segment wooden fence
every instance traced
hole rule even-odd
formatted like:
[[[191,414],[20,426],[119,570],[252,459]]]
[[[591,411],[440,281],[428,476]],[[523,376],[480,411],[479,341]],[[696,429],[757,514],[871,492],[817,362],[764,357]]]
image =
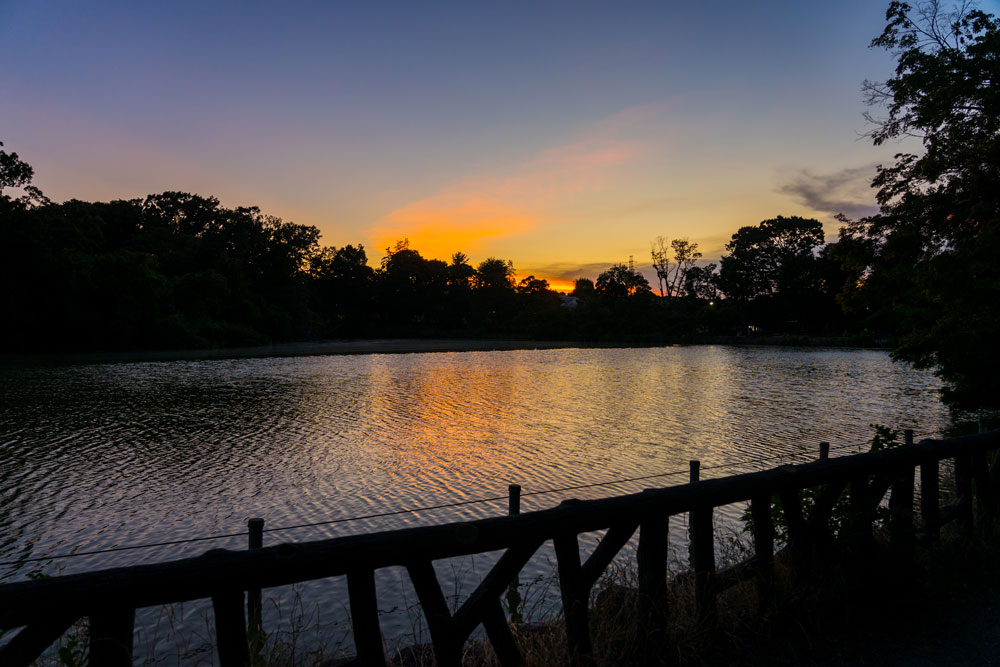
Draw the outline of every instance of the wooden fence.
[[[248,551],[211,550],[199,557],[0,585],[0,629],[21,628],[0,650],[0,665],[28,665],[80,618],[89,617],[90,665],[131,665],[135,609],[210,597],[213,603],[219,660],[222,665],[249,665],[254,632],[247,633],[246,592],[346,574],[355,643],[361,665],[386,664],[378,616],[374,572],[381,567],[405,566],[424,612],[438,665],[459,665],[464,644],[480,623],[502,665],[520,664],[521,654],[500,600],[510,582],[545,541],[553,540],[571,663],[586,664],[592,648],[588,617],[590,592],[608,565],[638,530],[638,631],[651,663],[662,654],[668,616],[667,557],[669,516],[688,513],[697,614],[704,622],[713,619],[716,595],[732,577],[716,570],[712,524],[715,507],[749,500],[756,556],[741,568],[757,577],[762,602],[767,604],[774,592],[774,526],[771,509],[775,496],[782,502],[792,561],[829,539],[829,516],[845,489],[852,509],[849,529],[857,536],[871,538],[876,510],[889,492],[891,544],[903,553],[913,549],[916,539],[937,540],[943,521],[956,518],[967,530],[996,514],[1000,457],[988,464],[990,451],[1000,448],[1000,430],[979,435],[914,443],[909,432],[905,446],[831,459],[823,451],[818,461],[596,500],[569,500],[552,509],[511,516],[264,547],[257,543]],[[467,600],[451,614],[433,567],[435,560],[503,550],[503,555]],[[954,458],[955,503],[942,507],[939,498],[939,461]],[[606,530],[593,552],[581,562],[578,534]],[[259,595],[250,594],[250,628],[259,627]],[[800,490],[816,489],[810,512],[803,512]],[[919,519],[914,510],[914,472],[920,470]]]

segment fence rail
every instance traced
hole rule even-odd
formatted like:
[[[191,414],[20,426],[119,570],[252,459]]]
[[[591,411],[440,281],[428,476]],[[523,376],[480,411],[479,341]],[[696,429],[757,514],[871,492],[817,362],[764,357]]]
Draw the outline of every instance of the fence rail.
[[[259,589],[336,576],[347,577],[351,617],[359,660],[364,665],[385,665],[374,583],[374,570],[391,566],[405,566],[424,611],[438,665],[459,665],[463,646],[475,628],[481,624],[502,665],[520,664],[521,654],[500,602],[505,589],[543,543],[553,541],[571,662],[586,664],[590,651],[588,604],[591,590],[609,564],[638,530],[639,633],[650,661],[663,654],[667,609],[667,557],[669,516],[688,513],[691,533],[691,561],[699,622],[712,622],[716,595],[730,577],[716,571],[712,525],[713,508],[748,500],[753,519],[755,557],[742,568],[758,577],[762,604],[774,595],[774,533],[770,502],[777,495],[784,509],[793,562],[806,560],[808,551],[829,540],[827,518],[845,488],[853,510],[850,531],[860,539],[871,536],[875,510],[889,492],[891,541],[902,552],[912,549],[919,529],[926,540],[937,540],[943,520],[954,518],[971,530],[980,519],[994,517],[1000,492],[1000,456],[989,466],[987,453],[1000,447],[1000,430],[972,436],[914,443],[910,432],[905,446],[831,459],[823,455],[817,461],[595,500],[568,500],[551,509],[509,516],[298,543],[287,543],[241,551],[214,549],[198,557],[0,585],[0,629],[22,628],[0,651],[0,665],[28,665],[81,617],[90,617],[90,665],[131,665],[134,613],[137,608],[208,598],[213,603],[219,661],[224,666],[250,664],[250,648],[259,630]],[[457,612],[450,613],[432,564],[435,560],[501,550],[504,554]],[[942,509],[938,489],[938,461],[955,458],[956,503]],[[585,560],[579,559],[578,534],[606,530],[599,544]],[[799,490],[819,489],[808,517],[803,514]],[[914,511],[914,471],[919,469],[921,482],[920,517]],[[245,612],[247,590],[250,594],[250,633]]]

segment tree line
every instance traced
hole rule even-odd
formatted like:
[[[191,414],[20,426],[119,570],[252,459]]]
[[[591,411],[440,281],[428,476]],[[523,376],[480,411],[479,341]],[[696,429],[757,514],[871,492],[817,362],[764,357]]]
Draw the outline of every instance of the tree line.
[[[424,257],[404,239],[386,250],[374,268],[363,245],[322,246],[318,229],[264,214],[256,207],[225,208],[216,198],[171,191],[131,200],[53,203],[31,185],[32,169],[14,153],[0,152],[0,235],[4,240],[0,266],[7,326],[1,332],[3,346],[14,351],[81,350],[229,346],[304,339],[391,336],[502,336],[597,340],[671,341],[703,334],[742,334],[748,325],[767,332],[832,333],[849,324],[834,300],[843,279],[834,263],[814,251],[824,239],[819,221],[780,217],[738,231],[717,271],[714,264],[698,266],[698,243],[657,239],[651,257],[660,283],[658,296],[635,266],[615,264],[594,279],[580,278],[568,298],[552,290],[546,280],[530,275],[518,281],[512,261],[490,257],[474,265],[463,252],[455,252],[449,262]],[[17,198],[3,189],[24,193]]]

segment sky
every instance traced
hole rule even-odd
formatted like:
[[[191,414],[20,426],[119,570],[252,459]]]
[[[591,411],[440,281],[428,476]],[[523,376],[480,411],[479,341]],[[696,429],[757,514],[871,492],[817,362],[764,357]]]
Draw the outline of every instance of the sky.
[[[174,190],[217,196],[225,206],[258,205],[267,213],[321,229],[323,245],[364,244],[373,265],[400,238],[427,257],[445,259],[462,250],[476,263],[490,256],[513,260],[518,274],[546,277],[555,287],[630,259],[649,274],[650,243],[659,236],[698,242],[706,260],[717,259],[735,230],[781,214],[817,217],[834,236],[834,213],[861,216],[876,210],[869,183],[878,163],[889,163],[900,145],[873,147],[866,138],[861,83],[890,76],[892,57],[867,45],[883,29],[887,1],[639,2],[206,2],[0,1],[0,141],[35,168],[35,183],[52,199],[114,200]],[[995,1],[980,6],[995,14]]]

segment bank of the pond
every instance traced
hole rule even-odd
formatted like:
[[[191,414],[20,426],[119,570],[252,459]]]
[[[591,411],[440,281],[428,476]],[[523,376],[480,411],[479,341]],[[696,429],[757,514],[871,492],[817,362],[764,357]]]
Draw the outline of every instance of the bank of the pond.
[[[148,350],[37,354],[33,355],[3,355],[0,361],[7,363],[107,363],[239,359],[333,355],[422,353],[433,352],[502,351],[528,349],[552,349],[586,347],[615,347],[610,345],[557,341],[486,339],[360,339],[356,340],[327,340],[277,343],[266,345],[247,347],[164,350]]]
[[[864,349],[887,349],[892,346],[888,340],[854,336],[717,336],[611,341],[555,341],[551,340],[443,338],[426,339],[408,338],[386,339],[326,340],[275,343],[267,345],[244,347],[161,350],[135,350],[69,353],[55,351],[45,354],[0,354],[0,364],[71,364],[210,360],[331,355],[392,354],[445,352],[536,350],[578,348],[589,349],[660,347],[676,345],[707,345],[853,348]]]

